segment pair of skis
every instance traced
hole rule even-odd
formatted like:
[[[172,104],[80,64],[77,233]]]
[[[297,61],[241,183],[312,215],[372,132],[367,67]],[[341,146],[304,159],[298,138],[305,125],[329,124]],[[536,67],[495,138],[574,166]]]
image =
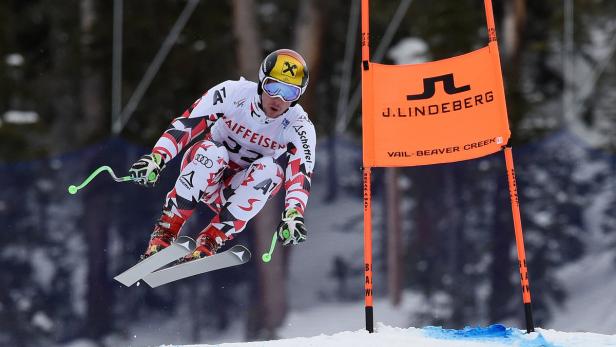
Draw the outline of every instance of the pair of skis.
[[[185,236],[180,236],[177,240],[168,247],[147,258],[115,277],[114,279],[128,287],[141,280],[153,288],[182,279],[204,273],[224,268],[232,267],[243,264],[249,261],[251,257],[250,251],[242,245],[236,245],[225,251],[211,256],[185,262],[165,267],[167,265],[176,261],[193,252],[196,247],[196,243],[192,238]]]
[[[140,262],[114,278],[116,280],[128,287],[142,280],[153,288],[188,277],[220,269],[244,264],[250,260],[251,254],[247,248],[241,245],[237,245],[224,252],[211,256],[174,265],[166,266],[193,252],[196,247],[196,243],[191,237],[181,236],[168,247]],[[135,180],[130,176],[117,177],[110,166],[101,166],[93,172],[78,186],[72,185],[68,186],[68,192],[73,195],[90,183],[92,179],[105,170],[117,182],[125,182]],[[262,257],[263,262],[270,262],[276,243],[276,231],[272,238],[270,249]],[[147,180],[154,181],[157,177],[150,175]]]

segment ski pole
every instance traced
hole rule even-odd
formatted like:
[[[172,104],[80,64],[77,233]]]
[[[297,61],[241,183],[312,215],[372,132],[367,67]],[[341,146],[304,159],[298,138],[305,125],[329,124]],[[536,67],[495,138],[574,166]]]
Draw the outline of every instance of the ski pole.
[[[273,234],[269,252],[263,253],[262,258],[263,262],[267,263],[271,261],[271,258],[277,243],[277,231]],[[290,233],[288,229],[284,229],[286,230],[283,230],[283,237],[286,239],[290,237]]]
[[[99,174],[104,171],[107,171],[113,179],[117,182],[122,182],[131,181],[134,179],[130,176],[117,177],[112,169],[108,166],[101,166],[90,174],[79,186],[71,185],[68,188],[68,192],[73,195],[77,193],[77,191],[83,188],[87,185]],[[156,178],[156,175],[153,171],[148,178],[151,181]]]
[[[277,232],[274,232],[273,236],[272,237],[271,245],[269,251],[269,252],[264,253],[262,256],[262,261],[266,263],[270,262],[273,253],[277,242]]]

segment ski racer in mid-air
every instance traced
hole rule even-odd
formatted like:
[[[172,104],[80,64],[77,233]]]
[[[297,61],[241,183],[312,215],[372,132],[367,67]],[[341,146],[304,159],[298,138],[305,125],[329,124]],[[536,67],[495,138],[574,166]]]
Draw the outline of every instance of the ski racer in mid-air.
[[[286,191],[284,212],[277,230],[279,240],[285,245],[303,242],[307,238],[303,217],[309,196],[311,177],[315,163],[316,131],[305,111],[297,102],[306,89],[309,79],[307,66],[302,56],[288,48],[271,52],[260,65],[258,84],[244,79],[222,82],[209,90],[172,123],[155,144],[152,153],[145,155],[132,165],[129,171],[134,181],[145,186],[153,186],[166,164],[180,153],[185,146],[198,136],[204,135],[203,139],[187,149],[182,159],[180,172],[174,187],[167,195],[160,218],[155,225],[143,258],[150,256],[170,245],[178,236],[183,225],[190,217],[199,202],[206,203],[215,213],[213,220],[198,234],[196,248],[186,261],[215,254],[225,242],[244,229],[246,225],[264,206],[268,199],[278,192],[283,185]]]

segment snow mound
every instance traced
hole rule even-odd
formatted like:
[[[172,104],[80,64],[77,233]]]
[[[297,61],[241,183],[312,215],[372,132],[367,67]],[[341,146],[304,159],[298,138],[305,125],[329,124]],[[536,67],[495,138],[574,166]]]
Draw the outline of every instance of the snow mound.
[[[375,333],[371,334],[364,330],[352,332],[347,331],[331,335],[320,335],[308,338],[304,337],[267,341],[210,345],[187,345],[182,347],[249,347],[253,346],[276,347],[306,347],[310,346],[327,347],[394,347],[411,346],[434,347],[528,347],[593,347],[616,346],[616,335],[605,335],[590,333],[566,333],[553,330],[537,329],[537,331],[529,334],[516,328],[509,328],[499,324],[492,325],[488,327],[468,327],[462,330],[444,329],[440,327],[412,328],[397,328],[378,323]],[[166,347],[181,347],[176,345],[166,345]]]

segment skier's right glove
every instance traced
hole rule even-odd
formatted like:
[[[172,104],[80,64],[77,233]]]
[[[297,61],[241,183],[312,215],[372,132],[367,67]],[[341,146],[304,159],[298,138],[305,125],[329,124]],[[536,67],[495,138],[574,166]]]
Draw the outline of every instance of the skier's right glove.
[[[306,229],[304,223],[304,218],[295,208],[291,208],[284,212],[283,211],[282,219],[277,229],[278,235],[278,239],[282,242],[284,246],[291,244],[295,245],[306,240]]]
[[[165,165],[162,155],[155,153],[151,153],[143,156],[130,167],[129,172],[131,177],[135,183],[148,187],[154,186],[159,178],[160,172],[164,169]]]

